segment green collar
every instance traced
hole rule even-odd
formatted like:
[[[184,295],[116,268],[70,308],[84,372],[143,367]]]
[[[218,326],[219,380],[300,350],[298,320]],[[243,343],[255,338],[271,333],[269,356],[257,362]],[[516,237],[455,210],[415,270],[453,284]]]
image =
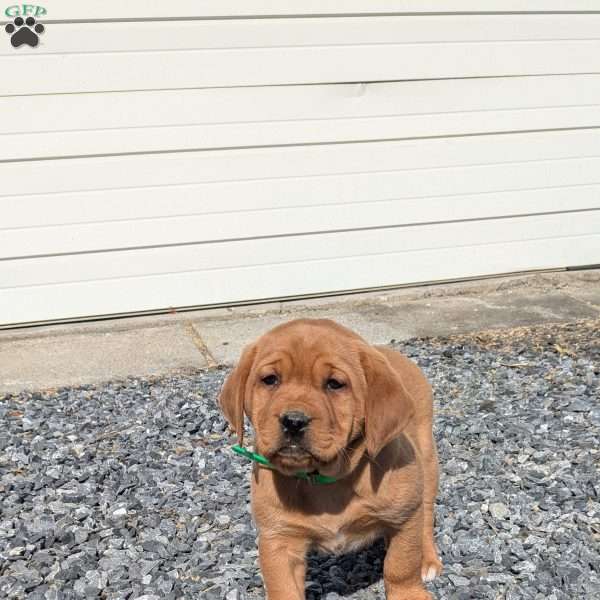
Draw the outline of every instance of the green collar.
[[[236,453],[256,462],[261,465],[272,470],[275,469],[274,465],[264,456],[250,451],[238,445],[234,445],[231,449]],[[316,473],[308,473],[305,471],[299,471],[293,475],[299,479],[307,480],[314,484],[330,484],[336,482],[336,478],[323,475]]]

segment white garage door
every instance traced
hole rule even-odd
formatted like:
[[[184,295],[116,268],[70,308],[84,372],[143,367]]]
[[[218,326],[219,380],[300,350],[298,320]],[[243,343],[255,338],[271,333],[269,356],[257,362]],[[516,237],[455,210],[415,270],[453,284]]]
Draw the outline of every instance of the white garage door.
[[[352,0],[289,1],[252,0],[106,3],[47,0],[39,46],[14,48],[4,33],[0,53],[0,326],[113,314],[228,303],[600,263],[600,15],[596,1],[564,0],[448,0],[440,14],[440,2]]]

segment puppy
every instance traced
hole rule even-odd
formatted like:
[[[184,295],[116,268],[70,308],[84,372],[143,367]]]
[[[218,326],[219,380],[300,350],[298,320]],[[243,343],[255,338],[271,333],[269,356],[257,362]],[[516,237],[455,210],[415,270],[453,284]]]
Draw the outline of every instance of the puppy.
[[[270,462],[267,466],[255,464],[252,480],[252,509],[258,532],[260,566],[269,600],[304,600],[306,553],[311,547],[334,553],[355,550],[379,537],[385,537],[387,549],[384,565],[384,580],[387,600],[424,600],[433,598],[422,585],[442,572],[433,537],[433,509],[437,488],[438,472],[436,451],[432,433],[432,392],[422,372],[410,359],[385,347],[372,347],[356,334],[332,321],[305,319],[288,322],[271,330],[245,349],[238,364],[225,382],[219,399],[224,414],[242,445],[244,416],[248,417],[255,431],[255,450]],[[317,474],[336,481],[318,482]]]

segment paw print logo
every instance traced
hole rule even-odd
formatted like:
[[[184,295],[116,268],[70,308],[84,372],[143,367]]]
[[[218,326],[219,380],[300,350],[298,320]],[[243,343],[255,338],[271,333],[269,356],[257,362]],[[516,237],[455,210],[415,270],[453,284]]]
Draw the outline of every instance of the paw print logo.
[[[16,48],[24,44],[34,47],[38,45],[39,41],[39,34],[43,33],[45,29],[41,23],[36,23],[36,20],[30,16],[25,19],[19,16],[14,19],[13,23],[6,24],[5,31],[12,37],[10,38],[12,46]]]

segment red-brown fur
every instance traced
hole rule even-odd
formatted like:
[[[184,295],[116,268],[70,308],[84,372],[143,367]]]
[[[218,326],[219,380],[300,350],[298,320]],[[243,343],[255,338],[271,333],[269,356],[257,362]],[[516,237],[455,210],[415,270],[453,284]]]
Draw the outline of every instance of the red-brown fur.
[[[433,537],[433,508],[437,487],[437,458],[432,432],[432,396],[430,387],[420,369],[406,357],[387,348],[369,346],[361,337],[332,321],[302,319],[276,327],[245,349],[238,365],[225,382],[220,399],[225,416],[243,442],[243,419],[246,414],[254,427],[256,450],[275,464],[275,471],[255,466],[252,484],[252,507],[259,534],[260,564],[269,600],[300,600],[304,598],[305,554],[312,547],[337,552],[358,548],[383,535],[388,547],[383,569],[387,600],[427,600],[431,598],[421,582],[442,572]],[[288,454],[279,418],[286,411],[301,411],[311,419],[302,443],[303,449]],[[339,478],[335,484],[317,485],[292,477],[299,469]],[[333,377],[345,386],[333,391],[325,383]],[[262,380],[270,374],[278,377],[277,385],[266,385]]]

